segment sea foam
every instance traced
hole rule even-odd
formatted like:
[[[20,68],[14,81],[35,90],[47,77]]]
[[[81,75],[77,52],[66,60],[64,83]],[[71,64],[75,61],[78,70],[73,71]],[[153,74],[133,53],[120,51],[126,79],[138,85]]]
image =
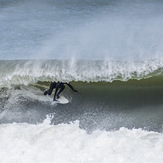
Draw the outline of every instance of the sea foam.
[[[85,130],[79,128],[79,121],[69,124],[49,125],[49,120],[47,119],[44,123],[36,125],[26,124],[27,123],[19,124],[15,123],[11,124],[0,124],[0,157],[1,163],[12,163],[16,162],[27,163],[31,162],[32,163],[38,162],[43,163],[52,163],[56,162],[69,163],[73,163],[90,162],[97,163],[101,162],[105,163],[142,163],[140,162],[149,163],[162,163],[163,157],[162,153],[163,149],[163,136],[161,133],[151,132],[145,131],[141,129],[134,129],[130,130],[126,128],[122,128],[117,131],[107,131],[95,130],[92,134],[88,134]]]

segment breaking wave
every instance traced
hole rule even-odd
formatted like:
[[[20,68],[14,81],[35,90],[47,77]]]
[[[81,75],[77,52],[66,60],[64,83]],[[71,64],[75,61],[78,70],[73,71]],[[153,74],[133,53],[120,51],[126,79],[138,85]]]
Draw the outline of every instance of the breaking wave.
[[[133,61],[119,62],[117,61],[115,62],[107,60],[104,61],[100,60],[77,60],[73,59],[71,60],[22,60],[4,61],[0,61],[1,76],[0,81],[0,85],[22,84],[27,85],[31,83],[36,83],[39,81],[53,81],[51,80],[60,81],[65,81],[69,82],[73,81],[92,82],[112,82],[118,80],[123,81],[127,81],[133,79],[139,80],[147,78],[155,77],[156,76],[162,78],[163,70],[163,62],[159,60],[155,60],[142,62],[131,62]]]

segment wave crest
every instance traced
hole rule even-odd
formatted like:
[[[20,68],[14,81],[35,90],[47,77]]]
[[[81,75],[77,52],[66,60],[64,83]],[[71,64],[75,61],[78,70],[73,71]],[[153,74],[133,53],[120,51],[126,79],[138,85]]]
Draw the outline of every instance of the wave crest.
[[[136,79],[138,80],[155,76],[162,75],[163,69],[163,62],[157,60],[141,62],[123,62],[104,60],[106,61],[98,60],[77,60],[73,59],[71,60],[32,60],[2,61],[0,67],[2,71],[0,73],[1,77],[0,81],[0,85],[23,84],[27,85],[30,83],[35,83],[39,81],[53,81],[51,80],[60,81],[65,81],[69,82],[72,81],[95,82],[99,82],[103,81],[107,82],[111,82],[116,80],[127,81],[131,79]]]

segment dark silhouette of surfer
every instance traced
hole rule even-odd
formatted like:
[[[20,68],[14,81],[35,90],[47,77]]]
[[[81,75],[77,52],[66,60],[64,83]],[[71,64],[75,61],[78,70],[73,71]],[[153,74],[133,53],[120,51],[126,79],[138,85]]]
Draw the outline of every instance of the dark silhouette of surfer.
[[[56,96],[58,100],[60,94],[65,88],[64,84],[68,85],[74,92],[79,92],[73,88],[72,85],[66,82],[65,83],[63,82],[57,82],[53,81],[55,82],[51,82],[49,89],[44,92],[44,95],[48,95],[46,94],[51,95],[54,88],[55,88],[54,98],[53,101],[57,101],[56,98]]]

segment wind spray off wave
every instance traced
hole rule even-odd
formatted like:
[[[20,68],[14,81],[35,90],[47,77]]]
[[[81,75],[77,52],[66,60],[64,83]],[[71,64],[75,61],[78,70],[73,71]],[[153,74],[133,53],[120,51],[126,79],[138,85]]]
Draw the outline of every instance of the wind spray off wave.
[[[126,0],[119,1],[105,0],[92,0],[84,1],[80,0],[76,1],[72,0],[64,1],[63,0],[57,1],[50,1],[52,0],[42,1],[38,0],[37,2],[31,1],[22,2],[11,0],[12,1],[0,2],[2,7],[0,20],[1,20],[0,28],[1,28],[0,34],[3,39],[0,40],[0,59],[7,59],[70,59],[74,57],[78,59],[93,59],[98,60],[102,58],[117,61],[124,59],[128,61],[130,60],[139,61],[158,59],[162,58],[163,28],[163,2],[159,0],[147,0],[143,1],[139,0],[132,1]]]

